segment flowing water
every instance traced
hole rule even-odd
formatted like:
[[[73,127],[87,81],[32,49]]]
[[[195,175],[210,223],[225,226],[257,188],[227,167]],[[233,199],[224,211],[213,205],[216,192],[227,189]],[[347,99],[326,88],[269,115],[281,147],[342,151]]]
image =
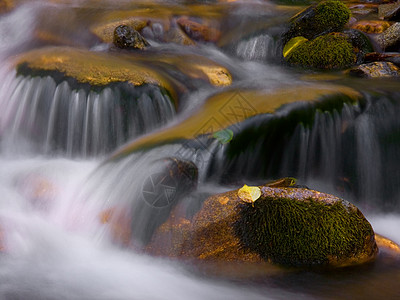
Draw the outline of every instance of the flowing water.
[[[152,257],[114,242],[110,228],[99,219],[101,213],[116,206],[126,207],[135,217],[132,225],[139,240],[148,238],[149,228],[161,223],[169,212],[143,210],[142,200],[144,183],[154,174],[160,171],[158,161],[167,157],[179,157],[193,162],[199,169],[198,190],[181,201],[195,201],[197,195],[221,192],[247,182],[261,182],[282,176],[293,176],[309,187],[342,196],[356,203],[365,213],[376,231],[400,243],[399,225],[400,163],[400,125],[398,119],[400,90],[397,82],[387,82],[383,92],[360,81],[350,83],[364,93],[364,100],[355,106],[346,104],[330,113],[316,110],[310,125],[299,122],[285,126],[297,112],[307,109],[297,104],[285,108],[273,115],[262,115],[232,127],[235,137],[246,132],[246,128],[260,128],[255,144],[236,157],[231,155],[236,144],[221,145],[217,140],[204,137],[183,144],[179,142],[132,154],[116,161],[108,162],[108,156],[124,144],[146,133],[179,123],[196,112],[208,96],[218,89],[197,81],[187,81],[180,110],[177,114],[168,95],[155,86],[130,88],[121,84],[95,90],[82,86],[77,88],[70,83],[48,75],[39,77],[16,74],[11,62],[14,55],[60,41],[38,39],[38,32],[48,31],[59,36],[67,44],[99,51],[108,51],[108,46],[97,41],[84,29],[108,10],[135,8],[131,1],[83,1],[28,1],[0,18],[0,147],[0,244],[4,253],[0,257],[0,299],[338,299],[392,299],[400,294],[397,284],[400,274],[398,261],[384,268],[375,265],[329,273],[308,271],[262,277],[252,281],[213,276],[194,270],[176,261]],[[225,28],[235,33],[221,48],[208,44],[190,48],[160,42],[162,26],[156,23],[146,31],[155,53],[174,55],[194,54],[210,58],[228,68],[233,74],[235,88],[254,87],[268,91],[283,84],[302,82],[300,75],[276,62],[279,46],[276,40],[290,12],[279,10],[271,3],[254,2],[226,4]],[[169,1],[158,5],[168,4],[171,10],[182,11],[184,6]],[[168,70],[177,80],[182,78],[176,71]],[[241,32],[253,32],[257,34],[241,36]],[[138,99],[133,105],[129,98]]]

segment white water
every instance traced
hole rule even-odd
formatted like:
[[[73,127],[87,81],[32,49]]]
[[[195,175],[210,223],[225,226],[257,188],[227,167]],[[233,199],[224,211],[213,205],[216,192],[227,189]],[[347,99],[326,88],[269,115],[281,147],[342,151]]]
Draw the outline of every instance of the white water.
[[[60,159],[55,160],[40,158],[9,158],[0,160],[0,221],[6,253],[0,257],[0,299],[193,299],[247,299],[284,298],[289,293],[272,291],[262,295],[247,288],[239,288],[231,284],[220,282],[215,283],[194,277],[175,264],[167,261],[145,256],[112,245],[93,207],[77,197],[87,177],[98,165],[98,161],[75,161]]]

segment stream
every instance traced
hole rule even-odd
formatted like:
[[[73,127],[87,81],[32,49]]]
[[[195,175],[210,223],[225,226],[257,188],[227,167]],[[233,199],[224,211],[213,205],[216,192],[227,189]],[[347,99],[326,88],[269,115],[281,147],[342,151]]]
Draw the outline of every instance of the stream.
[[[239,93],[247,89],[261,89],[265,95],[273,95],[277,89],[288,89],[297,85],[305,89],[332,83],[323,73],[306,74],[280,63],[278,38],[294,9],[263,1],[224,2],[187,9],[185,1],[92,1],[88,0],[38,1],[16,1],[19,5],[0,17],[0,202],[0,299],[102,299],[107,300],[200,299],[394,299],[399,296],[400,263],[374,264],[329,272],[297,271],[245,279],[233,276],[215,276],[176,260],[153,256],[115,243],[109,227],[98,217],[106,210],[118,205],[129,206],[136,218],[132,222],[135,235],[146,238],[150,227],[163,221],[158,215],[139,208],[144,182],[159,171],[152,163],[167,157],[179,157],[196,164],[199,174],[197,189],[180,201],[193,201],[197,195],[209,195],[237,188],[246,183],[261,184],[271,179],[290,176],[298,178],[300,184],[347,199],[358,206],[378,233],[400,244],[400,121],[400,84],[391,78],[370,84],[363,79],[349,78],[339,72],[333,74],[333,83],[357,90],[362,96],[360,103],[342,105],[331,113],[314,108],[312,123],[290,122],[297,111],[306,111],[305,104],[291,103],[271,114],[261,114],[249,120],[229,122],[235,139],[252,127],[265,139],[232,156],[241,141],[224,144],[204,136],[188,144],[178,141],[153,146],[145,150],[117,156],[143,136],[151,136],[195,118],[211,96],[232,89],[238,92],[240,104],[255,110],[250,99]],[[147,14],[149,9],[154,25],[146,33],[152,47],[139,57],[154,70],[178,83],[179,109],[175,109],[170,96],[154,86],[128,88],[120,84],[111,85],[99,91],[56,78],[53,74],[30,76],[16,72],[14,59],[27,51],[52,46],[63,46],[98,53],[118,53],[118,49],[98,40],[87,28],[114,12],[137,10]],[[191,13],[200,20],[202,16],[221,23],[222,40],[221,44],[203,43],[190,47],[162,41],[156,37],[163,34],[162,21]],[[233,79],[231,87],[216,86],[184,74],[185,62],[166,64],[167,57],[205,57],[229,70]],[[134,105],[128,104],[126,96],[139,99]],[[203,126],[221,110],[199,123]]]

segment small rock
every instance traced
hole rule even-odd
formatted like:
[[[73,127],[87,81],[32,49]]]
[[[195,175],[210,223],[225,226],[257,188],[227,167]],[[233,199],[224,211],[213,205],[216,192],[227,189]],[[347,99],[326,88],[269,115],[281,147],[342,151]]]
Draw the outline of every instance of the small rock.
[[[400,1],[392,3],[380,5],[378,8],[378,16],[380,19],[389,20],[399,20],[400,14]]]
[[[390,27],[390,23],[386,21],[378,20],[362,20],[352,25],[352,28],[355,29],[362,31],[369,34],[377,33],[381,33]]]
[[[194,40],[199,41],[211,42],[215,42],[219,39],[220,35],[220,31],[214,28],[211,28],[207,26],[190,20],[184,17],[182,17],[177,20],[177,23],[181,28],[188,36]]]
[[[364,64],[357,66],[353,68],[348,72],[352,75],[353,75],[361,77],[373,78],[388,77],[399,77],[400,75],[400,68],[398,67],[394,64],[390,62],[371,62],[373,63]]]
[[[127,49],[135,49],[144,50],[150,44],[140,35],[141,34],[131,27],[126,25],[121,25],[117,27],[116,27],[114,31],[114,37],[113,41],[114,45],[118,47],[118,48]]]
[[[393,46],[400,42],[400,22],[396,23],[391,26],[380,35],[377,39],[379,46],[383,49]]]

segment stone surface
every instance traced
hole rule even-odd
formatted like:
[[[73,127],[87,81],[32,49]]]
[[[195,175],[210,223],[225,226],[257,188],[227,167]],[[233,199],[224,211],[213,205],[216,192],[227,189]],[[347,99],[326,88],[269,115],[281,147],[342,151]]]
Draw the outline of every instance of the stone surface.
[[[399,43],[400,41],[400,22],[397,22],[391,26],[386,30],[378,36],[377,40],[379,45],[382,49],[385,49],[395,45]]]
[[[33,71],[40,72],[59,72],[69,77],[73,78],[80,83],[86,83],[95,86],[102,86],[117,82],[128,82],[136,87],[145,84],[152,84],[160,86],[168,90],[171,95],[175,96],[175,92],[168,80],[149,67],[140,62],[140,58],[131,54],[129,58],[122,55],[116,56],[116,55],[66,47],[47,47],[22,54],[16,58],[15,63],[17,69],[28,68]]]
[[[120,25],[115,28],[114,32],[113,41],[114,45],[118,47],[118,48],[134,50],[143,50],[147,48],[150,44],[142,37],[140,33],[131,27],[126,25]]]
[[[397,2],[386,4],[379,5],[378,10],[378,15],[380,19],[389,20],[399,20],[400,14],[400,3],[398,0]]]
[[[364,64],[357,66],[353,68],[349,71],[351,75],[362,77],[372,78],[391,77],[399,77],[400,75],[400,68],[398,67],[394,64],[390,62],[371,62],[373,63]]]

